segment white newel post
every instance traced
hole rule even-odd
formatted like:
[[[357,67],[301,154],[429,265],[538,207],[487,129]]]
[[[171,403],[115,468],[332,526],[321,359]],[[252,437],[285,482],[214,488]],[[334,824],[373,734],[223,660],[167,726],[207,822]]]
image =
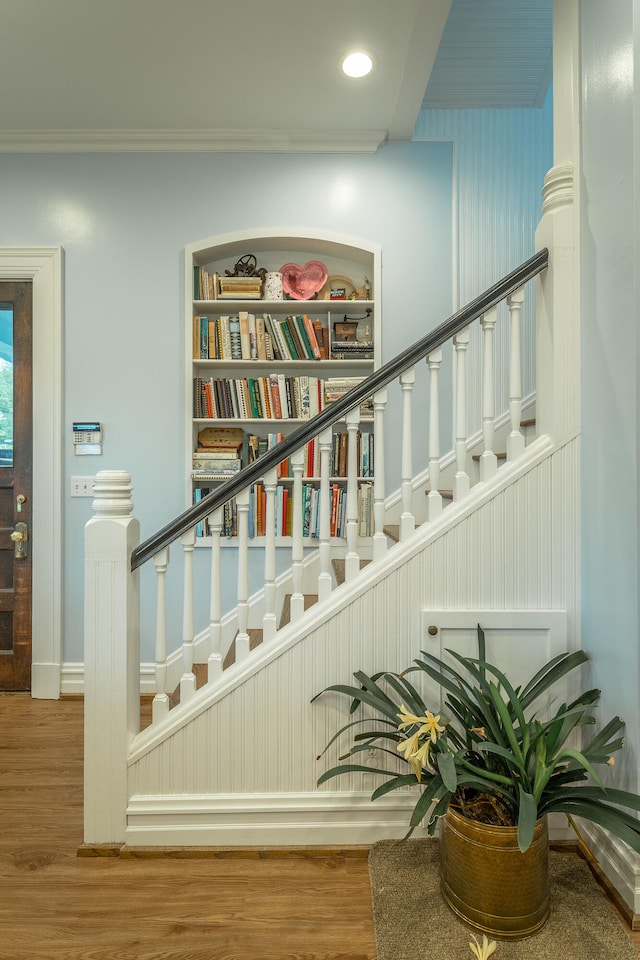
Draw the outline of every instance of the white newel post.
[[[127,759],[129,743],[140,728],[139,576],[130,571],[130,555],[139,542],[139,522],[131,515],[133,510],[131,476],[125,471],[98,471],[94,487],[93,516],[85,526],[85,586],[84,643],[85,647],[84,704],[85,757],[84,764],[84,842],[94,844],[123,843],[125,838],[127,797]]]

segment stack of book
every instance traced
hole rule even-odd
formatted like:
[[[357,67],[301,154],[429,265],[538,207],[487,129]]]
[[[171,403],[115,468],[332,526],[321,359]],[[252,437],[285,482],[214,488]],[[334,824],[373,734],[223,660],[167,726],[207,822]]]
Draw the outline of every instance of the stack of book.
[[[327,378],[324,382],[324,402],[325,406],[335,402],[344,396],[365,379],[364,377],[345,377],[343,378]],[[372,398],[366,398],[360,405],[360,414],[363,419],[371,419],[373,416],[373,402]]]
[[[241,461],[240,450],[243,439],[243,431],[239,429],[227,428],[207,428],[199,432],[197,447],[193,454],[191,478],[195,480],[221,480],[228,479],[238,473],[241,468]]]
[[[369,360],[374,358],[374,346],[372,340],[344,340],[342,341],[334,341],[332,345],[331,355],[332,359],[343,360],[354,360],[358,359]]]
[[[262,279],[258,276],[253,277],[241,276],[237,277],[233,276],[220,277],[218,279],[218,295],[220,299],[262,299],[263,293],[263,288]]]

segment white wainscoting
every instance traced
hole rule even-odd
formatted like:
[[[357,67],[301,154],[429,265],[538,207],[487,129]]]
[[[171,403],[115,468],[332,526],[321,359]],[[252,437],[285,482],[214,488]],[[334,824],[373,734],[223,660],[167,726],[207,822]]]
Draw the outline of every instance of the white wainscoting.
[[[214,691],[201,690],[184,708],[178,707],[164,732],[145,731],[133,742],[129,765],[130,826],[137,844],[174,844],[183,806],[197,796],[207,807],[207,816],[197,824],[203,836],[214,836],[229,819],[218,798],[236,797],[237,817],[225,843],[243,843],[248,830],[256,844],[272,842],[273,826],[260,827],[245,803],[287,806],[289,836],[309,826],[309,801],[292,808],[287,798],[315,796],[318,774],[336,762],[346,744],[334,744],[322,760],[316,759],[336,730],[347,721],[348,699],[332,692],[311,703],[314,696],[333,682],[350,683],[354,671],[403,670],[424,648],[425,610],[469,613],[473,624],[493,611],[506,622],[526,611],[550,611],[548,622],[566,616],[566,647],[577,646],[576,619],[578,584],[576,571],[578,439],[555,451],[546,446],[524,466],[499,470],[505,480],[472,494],[465,503],[447,508],[440,524],[420,528],[411,540],[389,552],[383,563],[369,565],[359,579],[337,589],[330,600],[328,620],[310,612],[306,620],[280,632],[275,643],[255,652],[255,659],[225,671],[223,684]],[[372,775],[353,774],[329,782],[316,791],[319,798],[366,797],[379,781]],[[340,827],[341,842],[363,842],[363,821],[356,819],[352,830]],[[371,840],[388,811],[375,802],[370,811]],[[388,812],[395,831],[398,810],[392,807]],[[143,811],[153,822],[143,823],[138,819]],[[324,821],[322,803],[319,799],[318,816]],[[549,644],[560,643],[553,632]],[[195,826],[189,817],[183,829]]]

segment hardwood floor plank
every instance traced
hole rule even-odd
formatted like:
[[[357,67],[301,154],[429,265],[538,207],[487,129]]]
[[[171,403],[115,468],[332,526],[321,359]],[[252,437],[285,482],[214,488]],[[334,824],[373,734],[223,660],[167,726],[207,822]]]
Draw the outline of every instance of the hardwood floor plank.
[[[3,829],[0,833],[0,960],[335,960],[371,960],[375,957],[367,863],[361,849],[356,856],[287,855],[281,849],[269,856],[241,857],[221,851],[219,857],[140,858],[132,851],[122,858],[76,856],[82,843],[83,709],[82,700],[35,701],[25,694],[0,695],[0,788],[3,805]]]
[[[0,960],[374,960],[375,954],[367,860],[361,848],[318,856],[316,850],[219,850],[214,858],[202,850],[190,859],[176,852],[165,858],[142,856],[135,848],[123,851],[123,857],[77,856],[82,843],[83,709],[82,700],[35,701],[25,694],[0,695],[0,793],[3,805],[3,828],[0,832]],[[640,931],[630,935],[640,951]]]

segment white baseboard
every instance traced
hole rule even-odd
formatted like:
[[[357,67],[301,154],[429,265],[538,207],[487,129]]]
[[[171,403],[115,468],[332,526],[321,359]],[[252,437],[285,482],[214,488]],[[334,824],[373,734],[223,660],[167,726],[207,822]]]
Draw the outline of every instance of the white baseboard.
[[[640,914],[640,856],[621,840],[612,836],[596,824],[580,821],[579,825],[581,833],[600,870],[616,890],[623,901],[634,915]]]
[[[62,665],[60,673],[60,693],[68,695],[84,695],[84,662],[67,662]],[[155,674],[155,665],[151,663],[142,663],[140,669],[140,687],[142,695],[154,695],[156,691]]]
[[[411,811],[415,803],[415,795],[405,795],[399,798],[382,798],[372,805],[369,794],[315,793],[305,794],[181,796],[135,796],[130,799],[127,812],[126,844],[132,846],[273,846],[369,844],[381,839],[401,839],[406,835]]]
[[[31,680],[31,695],[33,699],[51,699],[58,700],[61,692],[61,669],[59,663],[37,663],[32,663]]]

